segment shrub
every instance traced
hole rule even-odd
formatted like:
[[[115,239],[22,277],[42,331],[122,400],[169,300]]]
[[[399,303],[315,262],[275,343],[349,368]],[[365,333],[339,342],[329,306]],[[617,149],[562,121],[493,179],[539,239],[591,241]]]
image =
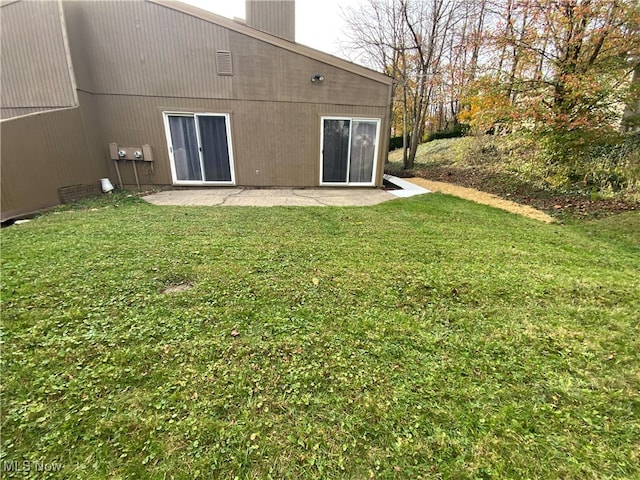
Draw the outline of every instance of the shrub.
[[[403,137],[401,136],[396,136],[398,137],[394,137],[390,138],[389,145],[389,151],[392,151],[403,147]],[[411,141],[411,137],[409,135],[407,138],[407,147],[409,147]]]
[[[550,130],[539,135],[538,156],[540,167],[546,170],[545,177],[549,183],[556,187],[562,186],[571,189],[606,192],[635,191],[640,185],[640,133],[621,134],[617,132],[598,130],[577,129],[572,131]]]
[[[384,169],[384,173],[390,175],[400,178],[410,178],[415,176],[415,171],[411,169],[404,169],[403,165],[400,161],[400,163],[387,163]]]
[[[453,127],[448,129],[427,134],[425,137],[424,142],[430,142],[434,140],[441,139],[456,138],[465,136],[469,131],[469,126],[465,124],[458,124]]]

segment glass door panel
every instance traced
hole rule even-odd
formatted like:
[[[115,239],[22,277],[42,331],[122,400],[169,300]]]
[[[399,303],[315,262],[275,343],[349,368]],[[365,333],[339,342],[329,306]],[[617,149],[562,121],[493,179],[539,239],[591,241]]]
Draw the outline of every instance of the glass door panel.
[[[234,180],[228,115],[222,114],[193,114],[165,113],[168,140],[171,154],[172,169],[175,183],[196,184],[221,183],[232,184]]]
[[[377,152],[377,146],[380,122],[376,119],[342,118],[322,117],[322,135],[321,184],[373,185]]]
[[[202,177],[197,138],[194,118],[190,116],[168,116],[169,129],[170,133],[177,181],[201,181]]]
[[[198,127],[202,151],[204,174],[204,181],[220,181],[229,182],[232,180],[231,173],[228,140],[227,135],[226,116],[204,116],[196,115],[198,122]]]
[[[352,128],[351,139],[349,176],[349,182],[360,183],[368,183],[372,182],[373,168],[375,156],[377,122],[369,121],[354,120]]]
[[[350,120],[340,119],[325,119],[323,123],[322,170],[322,182],[347,182],[349,152]]]

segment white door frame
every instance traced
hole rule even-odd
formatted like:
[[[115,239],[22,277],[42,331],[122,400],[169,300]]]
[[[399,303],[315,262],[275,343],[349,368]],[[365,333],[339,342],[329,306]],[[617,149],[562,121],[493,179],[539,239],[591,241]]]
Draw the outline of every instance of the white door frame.
[[[170,161],[170,165],[173,185],[190,186],[201,185],[235,185],[235,172],[233,156],[233,148],[231,139],[230,116],[228,113],[215,113],[185,112],[163,111],[163,120],[165,128],[165,134]],[[169,117],[176,116],[190,117],[194,119],[198,152],[202,177],[204,180],[204,161],[201,143],[198,117],[202,116],[219,117],[224,117],[226,131],[231,181],[178,180],[177,175],[170,128],[169,123]]]
[[[319,184],[322,186],[375,186],[378,161],[381,118],[354,117],[338,116],[321,116],[320,121],[320,177]],[[347,165],[347,169],[345,182],[323,182],[324,130],[324,120],[350,120],[349,133],[349,139]],[[372,171],[372,177],[370,182],[349,182],[350,169],[351,165],[351,141],[353,125],[354,121],[372,122],[376,122],[376,133],[373,164]]]

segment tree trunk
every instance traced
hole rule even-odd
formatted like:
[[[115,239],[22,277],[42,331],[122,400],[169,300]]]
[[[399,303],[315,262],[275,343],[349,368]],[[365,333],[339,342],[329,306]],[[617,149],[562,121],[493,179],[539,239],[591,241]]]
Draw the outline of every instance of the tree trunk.
[[[407,168],[407,158],[408,160],[407,153],[408,144],[407,131],[407,96],[406,73],[406,67],[405,70],[405,80],[403,84],[403,131],[402,129],[403,135],[403,164],[404,168]]]
[[[630,87],[632,91],[636,90],[636,98],[632,97],[631,102],[626,105],[623,116],[621,128],[623,132],[627,132],[637,130],[640,128],[640,63],[638,63],[634,69]]]
[[[426,110],[426,75],[423,73],[420,78],[420,82],[417,97],[417,101],[418,105],[416,111],[416,116],[413,124],[411,136],[410,148],[408,157],[405,163],[405,169],[411,169],[414,167],[417,150],[419,144],[424,123],[424,114]]]

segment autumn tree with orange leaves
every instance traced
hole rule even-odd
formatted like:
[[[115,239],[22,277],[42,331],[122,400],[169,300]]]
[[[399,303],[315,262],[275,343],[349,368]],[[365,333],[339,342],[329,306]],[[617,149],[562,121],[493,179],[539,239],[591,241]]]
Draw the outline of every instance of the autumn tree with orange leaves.
[[[493,3],[494,9],[504,8],[504,16],[484,33],[489,50],[500,53],[489,63],[488,78],[483,81],[494,89],[488,91],[488,96],[498,96],[510,106],[506,120],[516,127],[535,125],[539,127],[572,130],[584,128],[617,127],[621,117],[621,111],[628,99],[630,76],[640,61],[640,38],[639,31],[640,7],[636,2],[621,0],[506,0]],[[505,110],[499,109],[504,122]],[[469,115],[468,120],[474,122],[474,115]]]
[[[625,120],[630,127],[638,123],[638,73],[632,78],[632,73],[640,68],[640,2],[631,0],[363,0],[361,6],[345,11],[352,58],[383,71],[395,78],[394,104],[395,118],[404,120],[402,128],[405,137],[411,131],[412,141],[405,156],[405,167],[410,168],[426,124],[441,129],[463,121],[478,131],[508,132],[515,130],[525,130],[540,134],[619,130],[626,104]]]

